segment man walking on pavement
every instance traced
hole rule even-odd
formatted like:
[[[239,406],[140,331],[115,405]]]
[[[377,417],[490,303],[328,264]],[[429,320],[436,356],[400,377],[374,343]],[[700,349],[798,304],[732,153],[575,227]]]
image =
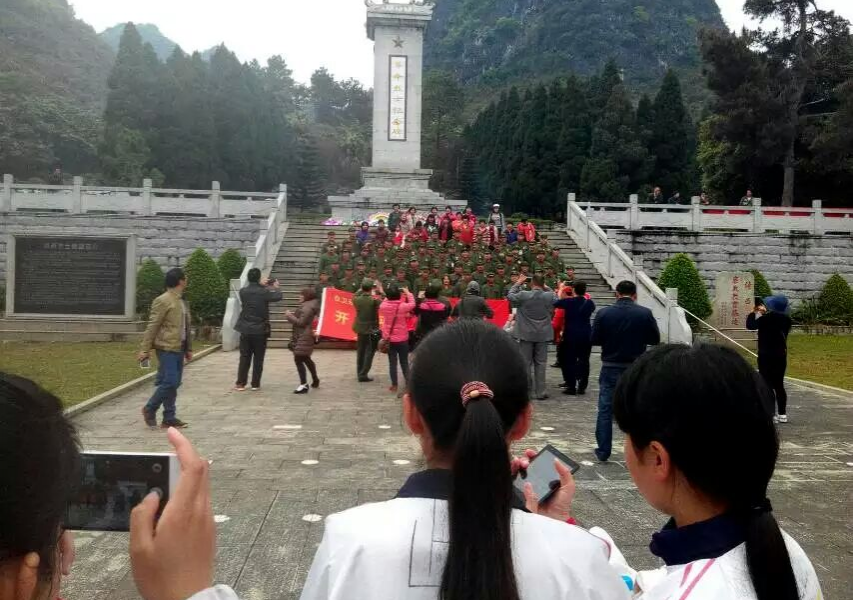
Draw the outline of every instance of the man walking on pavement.
[[[613,393],[620,377],[646,350],[648,346],[660,344],[660,335],[657,323],[650,309],[640,306],[636,303],[637,295],[636,285],[630,281],[621,281],[616,288],[617,302],[612,306],[601,309],[595,316],[591,337],[592,346],[601,346],[601,356],[602,364],[599,380],[600,389],[596,433],[597,448],[595,450],[596,457],[603,462],[609,459],[612,449],[612,407]]]
[[[542,400],[548,397],[545,391],[545,382],[548,348],[553,336],[551,321],[553,306],[557,298],[555,292],[544,289],[544,278],[540,275],[534,275],[531,282],[532,289],[528,291],[521,289],[526,280],[526,275],[520,274],[506,297],[517,309],[515,331],[515,337],[520,340],[521,351],[527,363],[529,386],[536,400]]]
[[[379,338],[379,322],[378,311],[383,299],[378,294],[374,294],[375,283],[372,279],[366,278],[361,281],[361,289],[353,296],[353,305],[356,311],[356,317],[353,326],[353,330],[357,335],[357,380],[364,383],[374,381],[369,376]]]
[[[166,292],[156,298],[152,304],[148,326],[144,334],[138,358],[140,362],[150,358],[150,352],[152,348],[156,350],[158,359],[158,370],[155,382],[155,392],[142,410],[145,423],[149,428],[157,427],[156,414],[162,404],[163,409],[163,420],[160,427],[165,429],[169,427],[181,428],[188,427],[186,423],[177,418],[176,413],[177,390],[181,384],[184,364],[192,359],[192,345],[190,328],[191,318],[189,307],[183,296],[188,281],[182,269],[174,268],[167,272],[165,279]]]
[[[235,328],[240,334],[240,358],[235,391],[245,391],[247,383],[250,364],[252,365],[251,389],[256,392],[260,387],[267,344],[271,331],[269,315],[269,303],[282,301],[282,292],[278,290],[280,284],[274,280],[271,285],[267,279],[261,281],[261,269],[253,268],[247,273],[248,285],[240,290],[241,313]]]

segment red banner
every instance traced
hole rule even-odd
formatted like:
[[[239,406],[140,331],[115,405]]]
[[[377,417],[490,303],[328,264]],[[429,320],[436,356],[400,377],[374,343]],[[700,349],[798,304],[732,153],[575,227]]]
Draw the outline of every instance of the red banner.
[[[323,292],[321,309],[316,332],[317,337],[325,337],[349,341],[356,341],[356,335],[352,329],[356,316],[355,308],[352,303],[353,294],[332,288],[326,288]],[[494,317],[488,321],[502,328],[508,320],[510,313],[510,303],[506,300],[486,300],[487,304],[494,310]],[[459,298],[451,298],[450,302],[453,307],[459,302]],[[415,320],[409,329],[414,329]]]

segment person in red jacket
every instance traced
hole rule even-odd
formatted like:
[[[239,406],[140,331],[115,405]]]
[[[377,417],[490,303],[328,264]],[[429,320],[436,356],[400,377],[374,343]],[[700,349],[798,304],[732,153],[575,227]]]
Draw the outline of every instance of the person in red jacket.
[[[465,246],[470,247],[474,242],[475,233],[473,227],[467,219],[463,219],[459,228],[460,238],[461,241]]]
[[[381,303],[379,310],[382,338],[389,342],[388,356],[391,385],[389,391],[398,392],[398,378],[397,365],[399,360],[404,379],[408,379],[409,333],[408,320],[415,307],[415,299],[406,287],[401,287],[392,282],[386,289],[386,300]]]
[[[536,240],[536,229],[533,223],[529,222],[527,218],[523,218],[517,228],[519,237],[519,241],[524,241],[528,243],[534,243]]]

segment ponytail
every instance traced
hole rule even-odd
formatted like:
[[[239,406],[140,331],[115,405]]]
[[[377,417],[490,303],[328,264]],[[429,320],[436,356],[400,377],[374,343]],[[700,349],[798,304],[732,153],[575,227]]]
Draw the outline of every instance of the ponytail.
[[[768,509],[752,513],[748,519],[746,529],[746,551],[747,563],[757,600],[799,600],[800,596],[795,576],[791,565],[790,558],[784,538],[775,518]]]
[[[449,503],[449,521],[450,541],[448,555],[440,591],[440,600],[520,600],[513,565],[511,539],[511,513],[513,492],[505,431],[502,420],[491,399],[483,398],[468,403],[457,438],[452,474],[452,490]]]

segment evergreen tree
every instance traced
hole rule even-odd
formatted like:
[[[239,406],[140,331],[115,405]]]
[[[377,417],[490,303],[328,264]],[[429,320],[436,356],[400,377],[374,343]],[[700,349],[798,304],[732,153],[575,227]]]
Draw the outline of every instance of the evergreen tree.
[[[157,262],[151,258],[147,258],[142,263],[137,273],[136,288],[136,312],[147,320],[153,300],[165,291],[164,276],[163,270]]]
[[[225,311],[226,302],[228,297],[228,286],[210,255],[203,248],[198,248],[191,254],[184,267],[188,282],[185,293],[193,319],[199,324],[206,325],[216,325],[220,324]]]
[[[303,210],[315,209],[326,196],[325,186],[316,141],[310,133],[304,132],[300,137],[296,172],[294,182],[290,194],[295,204]]]
[[[649,142],[649,152],[654,158],[654,168],[651,178],[653,184],[662,187],[667,197],[679,191],[685,197],[689,197],[695,189],[693,179],[695,150],[693,126],[683,101],[679,79],[674,70],[669,69],[653,104],[651,134]],[[638,125],[643,133],[641,120],[648,120],[648,114],[643,114],[638,108]],[[645,113],[648,107],[641,104],[640,109]]]
[[[614,89],[618,86],[622,85],[622,76],[618,64],[612,57],[605,65],[600,75],[593,77],[590,81],[589,91],[590,95],[590,112],[593,124],[595,124],[604,112],[604,108],[611,97]]]
[[[239,279],[246,264],[246,258],[241,255],[240,252],[234,249],[226,249],[217,260],[217,267],[226,283],[228,283],[233,279]]]
[[[450,72],[431,70],[424,75],[422,125],[423,153],[422,164],[427,168],[446,171],[449,166],[449,150],[461,133],[461,112],[464,107],[464,94],[455,77]]]
[[[557,144],[557,159],[560,166],[560,180],[558,192],[558,199],[563,202],[569,192],[580,192],[581,174],[590,150],[591,140],[591,121],[592,117],[587,99],[587,88],[576,76],[572,75],[567,79],[563,95],[563,99],[560,117],[562,123]]]
[[[637,130],[643,144],[650,149],[650,153],[654,156],[654,150],[650,147],[655,123],[654,107],[651,99],[647,94],[643,94],[639,101],[637,109]]]
[[[658,279],[658,284],[661,289],[678,288],[678,304],[700,319],[705,319],[712,314],[712,308],[704,281],[702,279],[694,262],[687,254],[679,253],[670,258]],[[692,316],[688,315],[687,320],[694,327],[699,323]]]

